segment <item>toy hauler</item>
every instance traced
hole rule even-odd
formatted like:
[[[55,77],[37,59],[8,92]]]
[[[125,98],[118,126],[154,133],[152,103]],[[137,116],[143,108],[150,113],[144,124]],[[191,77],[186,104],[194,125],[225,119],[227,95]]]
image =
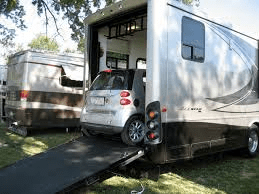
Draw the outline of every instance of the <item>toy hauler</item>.
[[[136,64],[138,59],[146,59],[145,117],[145,135],[143,144],[151,149],[147,156],[156,163],[170,162],[178,159],[194,157],[222,151],[243,148],[251,156],[255,156],[258,152],[259,99],[258,94],[258,40],[224,26],[209,19],[200,11],[192,7],[187,6],[175,0],[124,0],[97,12],[85,19],[87,48],[85,55],[85,70],[89,69],[89,77],[92,81],[99,71],[108,68],[138,68]],[[82,108],[80,122],[84,125],[86,109]],[[108,121],[106,125],[112,125]]]
[[[7,122],[9,129],[23,135],[27,135],[28,129],[59,127],[64,127],[68,128],[73,127],[78,127],[81,108],[83,104],[83,56],[78,54],[55,54],[48,52],[44,52],[29,50],[16,53],[9,58],[7,77],[7,96],[5,108],[7,118]]]

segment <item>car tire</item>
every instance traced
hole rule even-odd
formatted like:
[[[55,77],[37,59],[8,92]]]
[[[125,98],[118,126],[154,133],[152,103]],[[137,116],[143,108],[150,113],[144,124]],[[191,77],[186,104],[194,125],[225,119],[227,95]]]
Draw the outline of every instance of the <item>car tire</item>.
[[[252,125],[250,129],[249,128],[246,141],[247,143],[247,147],[245,148],[245,152],[248,157],[256,157],[258,155],[259,147],[259,143],[258,130],[258,126],[256,125]]]
[[[136,145],[140,144],[143,140],[145,133],[145,125],[141,117],[137,116],[134,116],[130,118],[126,123],[121,134],[121,138],[124,143],[128,145]]]

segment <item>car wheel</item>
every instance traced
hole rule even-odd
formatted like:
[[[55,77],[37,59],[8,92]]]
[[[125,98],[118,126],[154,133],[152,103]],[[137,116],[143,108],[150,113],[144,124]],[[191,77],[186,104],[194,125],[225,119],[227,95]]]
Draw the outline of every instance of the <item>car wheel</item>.
[[[247,140],[247,145],[246,152],[249,157],[254,157],[258,155],[259,142],[258,133],[258,127],[256,125],[252,125],[251,129],[248,131]]]
[[[122,141],[127,144],[130,145],[135,145],[139,144],[143,140],[145,132],[145,125],[143,121],[137,116],[133,116],[127,121],[121,134]]]

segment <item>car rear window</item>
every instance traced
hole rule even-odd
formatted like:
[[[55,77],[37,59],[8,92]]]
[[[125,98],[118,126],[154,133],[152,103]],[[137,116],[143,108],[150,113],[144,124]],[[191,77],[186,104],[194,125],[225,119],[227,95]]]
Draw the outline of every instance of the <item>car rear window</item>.
[[[134,73],[133,71],[114,71],[110,72],[100,72],[97,76],[95,80],[93,82],[90,88],[90,90],[130,90],[132,89],[132,85]]]

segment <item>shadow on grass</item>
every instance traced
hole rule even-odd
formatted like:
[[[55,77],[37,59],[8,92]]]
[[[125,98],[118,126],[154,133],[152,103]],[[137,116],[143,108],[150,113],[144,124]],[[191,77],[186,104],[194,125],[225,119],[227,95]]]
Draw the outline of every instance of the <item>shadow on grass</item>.
[[[113,177],[95,185],[78,189],[74,193],[124,193],[130,193],[132,190],[141,191],[143,186],[145,190],[143,193],[222,193],[233,193],[242,194],[247,193],[251,194],[259,192],[259,185],[257,184],[259,180],[259,157],[251,159],[240,156],[235,152],[226,152],[223,157],[220,155],[213,155],[197,158],[187,161],[183,161],[171,164],[167,164],[156,166],[140,161],[136,161],[127,166],[127,168],[117,171],[118,175],[113,176]]]
[[[48,149],[76,138],[80,136],[80,133],[77,131],[71,131],[70,130],[68,134],[65,129],[58,128],[52,129],[45,129],[33,131],[33,132],[30,136],[24,137],[14,133],[8,130],[4,123],[0,123],[0,168],[5,167],[19,160],[42,152]]]

